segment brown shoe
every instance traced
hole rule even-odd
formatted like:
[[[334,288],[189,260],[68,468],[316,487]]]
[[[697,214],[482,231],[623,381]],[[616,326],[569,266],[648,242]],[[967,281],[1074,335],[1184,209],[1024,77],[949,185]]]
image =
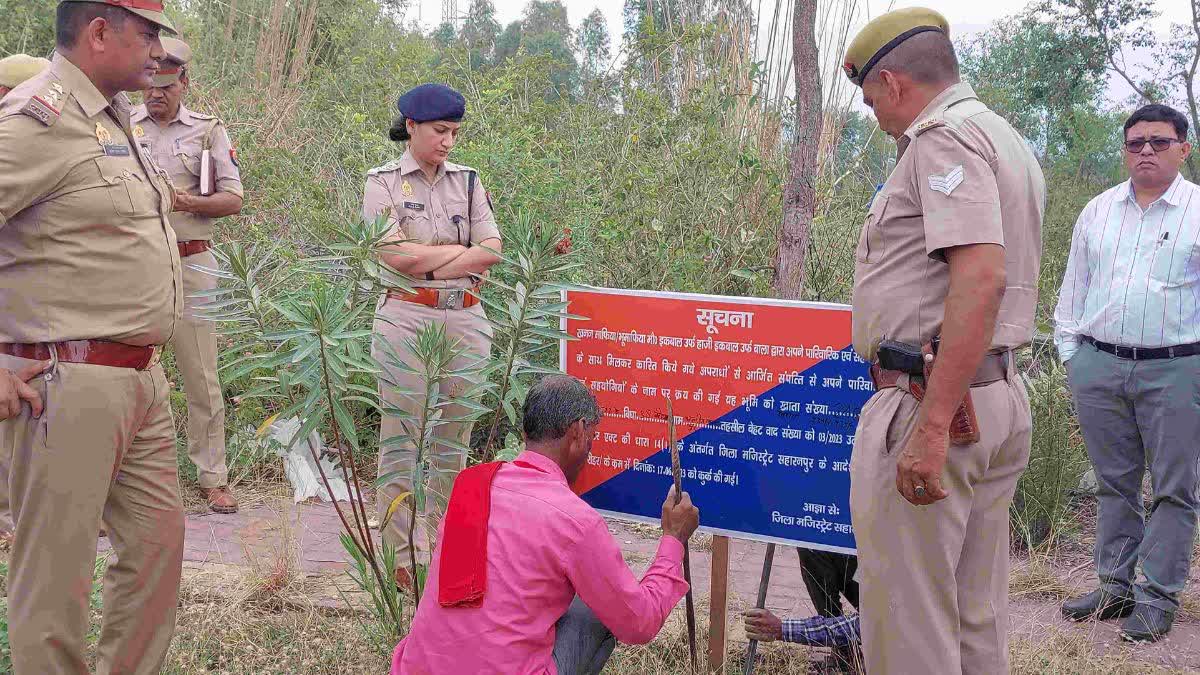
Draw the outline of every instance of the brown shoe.
[[[209,507],[214,512],[225,514],[229,514],[237,512],[238,508],[238,503],[236,499],[226,486],[211,488],[200,488],[201,496],[206,499]]]
[[[412,592],[414,589],[414,585],[409,570],[405,568],[398,568],[394,570],[394,580],[397,586],[401,591],[408,592]]]

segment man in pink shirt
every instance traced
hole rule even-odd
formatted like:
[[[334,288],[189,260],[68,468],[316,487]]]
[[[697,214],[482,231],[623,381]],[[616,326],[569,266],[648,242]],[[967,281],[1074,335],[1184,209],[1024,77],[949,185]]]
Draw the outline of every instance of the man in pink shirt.
[[[472,519],[476,506],[463,486],[475,469],[485,474],[488,464],[468,470],[456,482],[431,563],[426,586],[409,635],[396,647],[391,675],[479,673],[574,675],[599,673],[618,641],[634,644],[647,643],[658,633],[670,612],[689,589],[681,574],[684,543],[698,526],[698,513],[686,492],[677,506],[671,493],[662,507],[662,536],[655,559],[639,583],[628,567],[603,518],[568,487],[586,463],[601,414],[593,396],[581,382],[569,376],[547,376],[529,391],[522,421],[527,449],[514,461],[493,468],[489,493],[484,483],[481,518]],[[449,545],[483,557],[477,560],[448,559],[442,566],[442,552]],[[463,548],[463,531],[448,531],[446,526],[468,530],[478,522],[479,546]],[[467,586],[475,590],[468,600],[453,593]],[[463,570],[478,563],[474,576]]]

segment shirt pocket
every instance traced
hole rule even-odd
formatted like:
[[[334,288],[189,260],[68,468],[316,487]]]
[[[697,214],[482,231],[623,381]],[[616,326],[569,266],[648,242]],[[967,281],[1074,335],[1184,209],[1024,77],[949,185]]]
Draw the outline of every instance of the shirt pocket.
[[[1149,285],[1151,291],[1159,292],[1178,288],[1196,283],[1198,274],[1191,262],[1195,257],[1196,250],[1200,245],[1164,241],[1156,243],[1151,265]]]
[[[192,153],[181,151],[175,154],[176,159],[186,172],[199,179],[201,172],[201,158],[199,153]]]
[[[856,254],[857,261],[866,264],[872,264],[878,261],[880,256],[883,242],[882,222],[885,217],[890,195],[878,194],[873,201],[865,222],[862,228]]]
[[[398,230],[403,238],[413,243],[424,245],[436,245],[436,235],[427,207],[423,210],[419,210],[403,207],[398,210],[396,218]]]
[[[139,167],[125,158],[104,156],[96,158],[97,167],[114,209],[118,215],[129,217],[157,214],[157,206],[161,201],[161,197],[150,182],[141,172]]]
[[[444,238],[448,241],[444,243],[456,243],[464,246],[469,244],[471,231],[468,209],[468,202],[464,200],[452,200],[445,203],[445,212],[447,220]]]

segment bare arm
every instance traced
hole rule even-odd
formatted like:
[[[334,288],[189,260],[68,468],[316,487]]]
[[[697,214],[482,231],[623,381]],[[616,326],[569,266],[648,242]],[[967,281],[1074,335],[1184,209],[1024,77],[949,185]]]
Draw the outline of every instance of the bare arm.
[[[482,275],[492,266],[500,261],[500,253],[502,249],[501,239],[493,238],[485,240],[478,245],[465,249],[464,253],[445,264],[434,269],[434,279],[456,279],[476,275]]]
[[[950,269],[949,289],[944,305],[945,315],[938,358],[919,411],[915,429],[898,462],[897,489],[913,504],[930,504],[947,496],[940,482],[946,458],[950,423],[991,343],[995,324],[1006,287],[1005,249],[997,244],[974,244],[944,249]],[[918,485],[926,486],[927,493],[919,498],[913,490]]]
[[[175,211],[192,213],[201,216],[211,218],[218,218],[233,215],[240,213],[243,205],[243,198],[236,194],[220,191],[208,196],[193,195],[183,191],[177,191],[174,206]]]

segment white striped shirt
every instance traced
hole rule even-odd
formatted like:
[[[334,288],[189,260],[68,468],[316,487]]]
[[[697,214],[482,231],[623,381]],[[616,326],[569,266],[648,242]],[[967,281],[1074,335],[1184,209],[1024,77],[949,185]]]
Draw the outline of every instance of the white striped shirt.
[[[1074,230],[1071,249],[1055,315],[1055,343],[1064,362],[1076,351],[1084,335],[1100,341],[1131,347],[1163,347],[1200,342],[1200,255],[1200,187],[1178,175],[1169,189],[1143,212],[1137,203],[1129,180],[1095,197],[1080,214]]]

